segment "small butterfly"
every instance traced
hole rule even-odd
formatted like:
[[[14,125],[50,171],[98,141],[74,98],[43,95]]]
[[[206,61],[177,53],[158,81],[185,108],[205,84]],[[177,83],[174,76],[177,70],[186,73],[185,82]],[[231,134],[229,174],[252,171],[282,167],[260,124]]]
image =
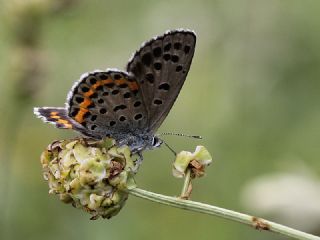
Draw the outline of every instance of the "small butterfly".
[[[88,137],[95,139],[102,139],[106,137],[111,137],[116,140],[118,145],[128,145],[133,152],[140,152],[145,149],[152,149],[160,146],[163,142],[155,133],[170,111],[183,85],[189,70],[195,50],[196,36],[193,31],[177,29],[177,30],[169,31],[144,43],[140,49],[134,53],[128,63],[125,71],[114,69],[108,69],[104,71],[97,70],[93,72],[83,74],[73,86],[68,95],[65,107],[48,107],[34,108],[34,113],[44,121],[63,129],[72,129]]]

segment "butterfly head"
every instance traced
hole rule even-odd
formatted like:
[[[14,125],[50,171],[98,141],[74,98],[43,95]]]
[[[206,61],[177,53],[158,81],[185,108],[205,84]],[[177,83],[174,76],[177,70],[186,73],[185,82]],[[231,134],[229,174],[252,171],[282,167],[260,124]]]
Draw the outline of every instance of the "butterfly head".
[[[152,148],[156,148],[161,146],[163,142],[163,140],[156,136],[155,135],[152,139]]]
[[[127,135],[118,142],[120,146],[121,145],[125,145],[129,146],[132,152],[140,152],[144,150],[152,150],[152,149],[160,147],[163,142],[163,140],[159,138],[159,137],[152,134],[141,134],[137,135],[131,135],[129,136]]]

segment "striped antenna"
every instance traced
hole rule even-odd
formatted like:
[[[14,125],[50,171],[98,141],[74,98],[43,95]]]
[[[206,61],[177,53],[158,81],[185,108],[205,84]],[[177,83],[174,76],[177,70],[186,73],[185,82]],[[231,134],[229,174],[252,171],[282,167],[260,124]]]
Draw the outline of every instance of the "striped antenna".
[[[168,132],[166,133],[162,133],[158,134],[159,136],[168,135],[178,136],[185,137],[193,138],[198,139],[202,139],[202,137],[198,135],[190,135],[179,133],[174,133]]]

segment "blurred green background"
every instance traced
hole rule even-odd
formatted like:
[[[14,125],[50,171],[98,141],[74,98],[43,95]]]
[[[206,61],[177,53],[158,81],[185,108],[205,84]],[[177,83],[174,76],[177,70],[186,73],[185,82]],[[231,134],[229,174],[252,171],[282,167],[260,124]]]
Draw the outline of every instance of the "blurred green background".
[[[182,28],[194,29],[198,37],[196,51],[188,77],[178,99],[159,132],[173,132],[203,135],[203,140],[174,137],[166,137],[168,144],[177,150],[193,150],[196,145],[205,145],[214,156],[214,162],[207,171],[207,176],[195,181],[192,199],[239,211],[247,212],[276,221],[284,220],[269,212],[262,213],[244,202],[243,197],[247,184],[259,177],[285,172],[299,172],[301,168],[317,182],[320,174],[320,110],[320,1],[277,0],[263,1],[246,0],[222,1],[203,0],[195,1],[145,1],[13,0],[1,1],[0,42],[0,145],[0,216],[0,239],[221,239],[284,239],[276,234],[256,231],[246,226],[221,219],[175,209],[153,203],[131,196],[121,213],[110,220],[89,221],[89,215],[58,201],[57,197],[48,194],[48,187],[42,176],[39,155],[52,140],[74,137],[76,133],[56,129],[35,118],[32,110],[34,106],[63,106],[67,94],[74,81],[84,72],[111,67],[123,69],[129,57],[143,42],[169,29]],[[166,147],[145,153],[145,159],[136,179],[139,187],[168,195],[178,195],[182,184],[181,180],[173,178],[171,171],[173,156]],[[259,203],[279,195],[277,191],[272,192]],[[289,183],[290,187],[299,195],[301,188]],[[314,228],[308,230],[316,234],[320,232],[320,224]],[[303,209],[307,202],[297,202],[297,209]],[[302,229],[298,222],[301,216],[297,215],[296,227]],[[287,196],[287,202],[295,202],[294,198]],[[315,184],[320,191],[320,181]],[[310,196],[318,197],[320,192]]]

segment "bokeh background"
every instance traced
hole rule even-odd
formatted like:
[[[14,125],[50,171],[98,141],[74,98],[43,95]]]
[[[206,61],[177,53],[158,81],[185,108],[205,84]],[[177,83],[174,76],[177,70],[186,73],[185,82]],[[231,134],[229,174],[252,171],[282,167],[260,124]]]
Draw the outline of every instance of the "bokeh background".
[[[214,162],[207,171],[207,176],[195,181],[192,199],[260,216],[316,234],[320,234],[320,147],[320,93],[320,2],[309,0],[258,1],[250,0],[237,1],[207,0],[146,1],[22,0],[1,1],[0,32],[0,194],[0,239],[11,239],[203,239],[285,239],[275,234],[256,231],[246,226],[217,218],[170,208],[131,196],[121,213],[110,220],[89,221],[89,215],[60,202],[55,196],[48,194],[48,187],[42,176],[39,158],[41,151],[53,140],[74,137],[76,133],[56,129],[35,118],[31,109],[35,106],[62,106],[72,84],[84,72],[111,67],[124,68],[128,59],[141,43],[169,29],[186,28],[195,30],[198,36],[196,52],[187,80],[174,107],[159,131],[202,135],[204,139],[200,141],[186,138],[166,137],[167,142],[176,150],[192,150],[199,144],[205,145],[214,156]],[[171,175],[171,165],[174,157],[164,146],[163,148],[145,153],[145,159],[136,179],[139,187],[168,195],[178,195],[183,182]]]

